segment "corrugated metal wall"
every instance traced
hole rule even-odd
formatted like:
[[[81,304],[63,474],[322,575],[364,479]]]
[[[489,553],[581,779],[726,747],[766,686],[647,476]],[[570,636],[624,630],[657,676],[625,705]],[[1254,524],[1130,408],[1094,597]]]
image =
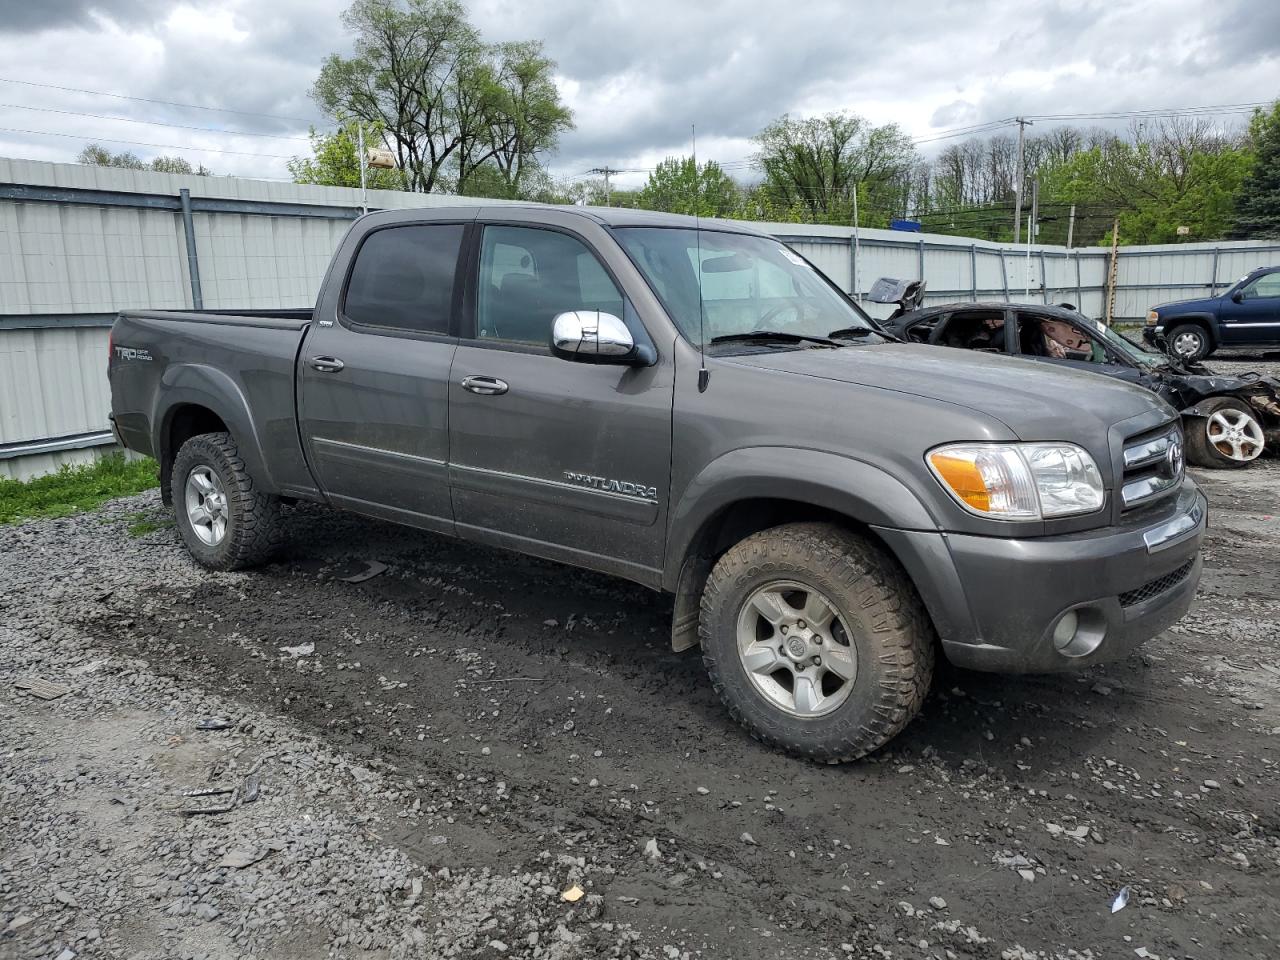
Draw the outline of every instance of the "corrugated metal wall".
[[[330,258],[361,202],[359,190],[210,177],[198,177],[0,158],[0,475],[25,477],[92,456],[102,443],[109,401],[105,377],[107,326],[113,313],[126,308],[191,308],[193,297],[180,192],[189,192],[200,291],[204,308],[301,307],[311,306]],[[971,239],[864,229],[859,231],[857,289],[864,293],[879,276],[927,279],[929,303],[977,299],[1075,303],[1092,316],[1105,314],[1106,248],[1008,247]],[[1218,290],[1251,268],[1280,258],[1278,247],[1244,243],[1121,248],[1115,316],[1139,321],[1153,303],[1207,294],[1215,281]],[[846,290],[854,290],[853,229],[845,227],[763,223],[755,225],[788,241]],[[474,205],[493,201],[371,190],[370,207]]]

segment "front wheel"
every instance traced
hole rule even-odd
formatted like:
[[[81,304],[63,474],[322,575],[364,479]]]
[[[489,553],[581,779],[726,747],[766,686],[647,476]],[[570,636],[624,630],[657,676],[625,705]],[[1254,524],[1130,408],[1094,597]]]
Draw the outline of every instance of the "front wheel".
[[[1255,411],[1243,401],[1229,397],[1217,397],[1208,402],[1207,415],[1189,419],[1186,429],[1188,458],[1194,465],[1211,468],[1237,468],[1245,466],[1260,456],[1264,450],[1265,438],[1262,425]]]
[[[914,589],[893,559],[874,543],[829,523],[794,523],[753,534],[729,550],[715,565],[704,588],[699,626],[704,662],[715,688],[733,716],[756,738],[798,756],[830,763],[850,761],[872,753],[901,731],[919,710],[931,683],[936,643],[933,628]]]
[[[1197,324],[1183,324],[1172,329],[1168,335],[1167,341],[1169,354],[1177,359],[1189,362],[1203,360],[1211,351],[1211,343],[1205,330]]]
[[[264,562],[278,546],[282,534],[279,498],[258,490],[246,470],[234,440],[228,432],[194,435],[183,444],[174,460],[171,477],[171,488],[177,526],[190,553],[203,566],[217,570],[241,569]]]

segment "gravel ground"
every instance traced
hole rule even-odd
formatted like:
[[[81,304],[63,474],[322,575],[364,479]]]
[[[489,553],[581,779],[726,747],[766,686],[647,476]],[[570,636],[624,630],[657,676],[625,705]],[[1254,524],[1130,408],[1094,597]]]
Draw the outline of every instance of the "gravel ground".
[[[1005,678],[945,669],[920,718],[877,758],[844,767],[811,766],[764,750],[729,722],[695,656],[668,651],[669,600],[603,577],[307,506],[287,511],[291,542],[279,562],[247,574],[209,574],[190,563],[153,493],[117,501],[97,513],[0,530],[0,957],[603,957],[1098,958],[1273,958],[1279,953],[1280,825],[1277,754],[1280,742],[1280,462],[1201,476],[1213,508],[1200,601],[1184,621],[1129,660],[1074,676]],[[44,702],[13,685],[35,675],[71,688]],[[341,580],[376,559],[388,569],[358,584]],[[183,814],[231,798],[238,804],[225,813]],[[213,786],[239,792],[190,799],[182,791]],[[211,717],[231,722],[225,730],[196,729]]]

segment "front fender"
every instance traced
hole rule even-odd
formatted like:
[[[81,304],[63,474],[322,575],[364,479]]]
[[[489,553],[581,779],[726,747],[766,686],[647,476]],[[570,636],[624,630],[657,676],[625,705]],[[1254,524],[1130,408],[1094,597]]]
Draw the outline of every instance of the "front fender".
[[[757,499],[791,500],[825,508],[867,525],[897,529],[936,531],[939,525],[924,504],[906,485],[880,468],[862,461],[810,449],[782,447],[757,447],[732,451],[711,462],[690,482],[670,514],[668,544],[663,580],[665,589],[676,591],[684,559],[698,534],[707,522],[735,502]]]
[[[230,375],[216,368],[202,364],[181,363],[171,365],[166,369],[157,390],[156,402],[151,421],[154,426],[153,447],[163,458],[177,453],[166,449],[166,443],[173,416],[178,409],[187,405],[203,407],[217,415],[227,427],[236,443],[239,454],[251,476],[266,492],[276,492],[276,486],[268,468],[262,442],[243,389]]]

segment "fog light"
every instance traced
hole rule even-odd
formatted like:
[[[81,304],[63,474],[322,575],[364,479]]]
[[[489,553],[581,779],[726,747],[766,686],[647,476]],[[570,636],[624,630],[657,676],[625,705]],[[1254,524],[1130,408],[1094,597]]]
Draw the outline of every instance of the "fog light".
[[[1096,651],[1103,641],[1107,632],[1106,618],[1094,604],[1074,608],[1063,614],[1053,628],[1052,641],[1056,652],[1065,657],[1074,658],[1084,657]]]
[[[1078,614],[1073,610],[1067,612],[1059,621],[1053,632],[1053,642],[1056,650],[1060,653],[1067,653],[1068,649],[1075,638],[1079,622]]]

